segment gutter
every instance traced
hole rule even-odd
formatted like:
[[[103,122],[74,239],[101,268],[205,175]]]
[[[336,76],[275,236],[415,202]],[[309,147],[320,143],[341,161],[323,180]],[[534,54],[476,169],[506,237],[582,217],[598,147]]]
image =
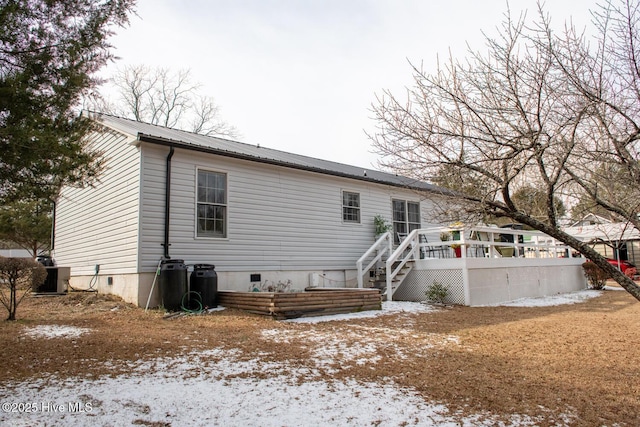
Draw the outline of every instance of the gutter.
[[[52,222],[50,240],[50,245],[49,252],[51,255],[51,253],[55,248],[56,226],[57,201],[52,201],[53,206],[52,207]]]
[[[170,199],[171,169],[171,160],[174,154],[174,147],[170,145],[170,150],[167,156],[166,161],[165,191],[165,208],[164,231],[164,241],[162,245],[164,248],[164,259],[170,259],[169,250],[170,243],[169,242],[169,235],[170,213]]]

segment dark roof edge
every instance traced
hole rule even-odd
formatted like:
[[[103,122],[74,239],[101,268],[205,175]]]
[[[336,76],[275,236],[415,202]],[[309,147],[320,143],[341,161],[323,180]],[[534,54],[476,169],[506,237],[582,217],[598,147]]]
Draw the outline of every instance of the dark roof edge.
[[[160,145],[213,154],[244,160],[296,169],[328,175],[352,179],[412,190],[429,191],[433,192],[435,190],[422,186],[414,186],[407,184],[394,183],[365,176],[361,176],[324,169],[271,159],[252,156],[235,152],[197,145],[141,133],[137,133],[138,141]]]

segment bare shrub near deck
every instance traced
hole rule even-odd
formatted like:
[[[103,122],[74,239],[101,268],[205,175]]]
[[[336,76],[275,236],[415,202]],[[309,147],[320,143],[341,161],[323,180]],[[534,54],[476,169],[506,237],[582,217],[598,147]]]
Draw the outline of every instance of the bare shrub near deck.
[[[610,277],[608,274],[594,263],[590,261],[588,261],[584,263],[583,262],[582,266],[585,275],[591,288],[598,290],[604,289],[606,282]]]
[[[24,258],[14,258],[0,257],[0,301],[8,311],[8,318],[5,320],[16,320],[16,311],[19,304],[32,289],[44,283],[47,273],[43,265],[33,260]]]

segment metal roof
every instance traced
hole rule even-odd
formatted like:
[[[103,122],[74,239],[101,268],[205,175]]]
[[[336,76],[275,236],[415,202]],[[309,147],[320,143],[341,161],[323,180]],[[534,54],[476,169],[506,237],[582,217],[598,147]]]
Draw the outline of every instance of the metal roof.
[[[400,187],[442,193],[443,189],[425,182],[380,171],[315,158],[216,137],[200,135],[194,133],[136,121],[129,119],[97,113],[91,113],[91,117],[108,127],[136,138],[140,141],[190,150],[204,152],[297,169]]]
[[[580,240],[588,242],[599,240],[608,241],[631,240],[636,240],[640,239],[640,232],[629,224],[627,223],[616,222],[616,223],[593,224],[569,227],[563,229],[565,232]]]

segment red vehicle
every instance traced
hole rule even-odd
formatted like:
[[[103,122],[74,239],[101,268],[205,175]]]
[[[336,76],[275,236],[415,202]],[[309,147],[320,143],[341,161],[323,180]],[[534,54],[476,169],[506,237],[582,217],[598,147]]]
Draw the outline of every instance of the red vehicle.
[[[608,259],[608,262],[612,265],[618,268],[621,272],[625,273],[628,268],[636,268],[635,265],[627,261],[623,260],[617,261],[619,260],[613,259]]]

